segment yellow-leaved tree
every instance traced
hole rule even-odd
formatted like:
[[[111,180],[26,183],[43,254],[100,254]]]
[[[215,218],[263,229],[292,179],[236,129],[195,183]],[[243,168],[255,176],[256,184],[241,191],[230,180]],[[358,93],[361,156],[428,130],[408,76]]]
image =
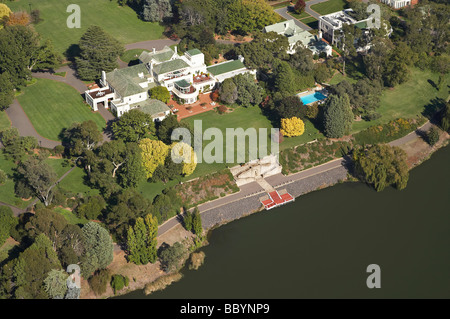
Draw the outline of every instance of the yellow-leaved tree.
[[[281,119],[281,131],[280,129],[281,134],[288,137],[299,136],[303,134],[305,130],[304,123],[300,118],[296,117],[291,117],[293,118],[285,118]]]
[[[186,143],[180,142],[171,144],[171,152],[172,160],[183,164],[182,174],[186,176],[191,175],[194,171],[197,165],[197,157],[192,147]]]
[[[146,177],[151,178],[154,172],[159,165],[164,165],[165,159],[169,152],[169,146],[165,144],[161,141],[156,140],[152,140],[148,138],[143,138],[139,143],[139,147],[141,148],[142,152],[143,166],[146,173]]]
[[[0,29],[4,28],[3,27],[3,23],[2,23],[5,18],[7,19],[11,13],[12,12],[8,6],[6,4],[0,3]]]

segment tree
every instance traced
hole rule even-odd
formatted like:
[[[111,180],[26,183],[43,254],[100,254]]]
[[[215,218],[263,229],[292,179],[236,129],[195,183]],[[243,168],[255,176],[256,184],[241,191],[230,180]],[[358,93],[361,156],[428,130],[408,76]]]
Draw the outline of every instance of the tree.
[[[194,138],[194,136],[192,128],[188,123],[178,121],[176,116],[172,114],[170,114],[158,125],[157,132],[156,134],[159,140],[163,141],[166,144],[170,144],[173,142],[171,137],[174,130],[178,128],[185,128],[189,130],[191,134],[191,142]]]
[[[353,115],[352,111],[350,107],[348,96],[347,94],[339,95],[332,95],[328,99],[325,106],[324,116],[324,120],[325,136],[333,138],[339,138],[343,136],[348,133],[351,127],[353,120]]]
[[[295,45],[294,50],[295,48],[295,53],[289,56],[289,58],[288,62],[291,66],[292,68],[297,70],[301,72],[303,74],[307,74],[313,70],[314,70],[314,65],[312,52],[307,48],[306,48],[301,44],[299,43]]]
[[[353,159],[355,163],[355,171],[363,180],[372,185],[378,191],[382,191],[386,186],[393,185],[400,190],[406,187],[409,175],[407,163],[407,156],[405,151],[398,147],[394,147],[384,144],[380,144],[356,150],[353,155]]]
[[[273,24],[279,21],[279,18],[270,5],[263,0],[240,0],[231,2],[228,7],[228,20],[229,28],[240,33],[245,34],[257,30],[262,30],[265,26]]]
[[[230,104],[231,104],[235,103],[238,97],[238,93],[237,88],[232,78],[228,78],[224,80],[220,86],[219,91],[220,100],[225,103]]]
[[[8,18],[6,21],[5,25],[7,26],[11,26],[18,25],[27,26],[30,22],[30,17],[28,13],[24,11],[21,11],[17,12],[12,12],[10,13]]]
[[[169,101],[171,96],[170,93],[166,87],[162,86],[157,86],[150,89],[150,96],[152,99],[156,99],[161,101],[167,104]]]
[[[305,10],[306,4],[304,0],[298,0],[295,5],[294,7],[294,11],[298,14],[300,14]]]
[[[95,274],[89,278],[89,284],[92,289],[97,296],[99,296],[106,292],[107,286],[111,279],[111,274],[109,270],[107,269],[102,269],[100,270],[95,272]]]
[[[276,60],[276,63],[274,63],[274,92],[280,92],[281,96],[286,96],[295,94],[295,76],[290,66],[286,61]]]
[[[5,243],[6,239],[10,237],[10,235],[12,228],[16,226],[18,222],[17,220],[18,219],[13,216],[13,213],[10,207],[6,206],[0,206],[0,247]]]
[[[247,73],[245,74],[239,74],[232,78],[236,86],[237,90],[237,103],[241,105],[246,107],[254,105],[258,105],[262,102],[263,96],[263,90],[255,81],[253,75]]]
[[[142,139],[154,136],[155,132],[155,126],[152,118],[150,114],[145,113],[137,109],[134,109],[127,112],[120,117],[117,121],[112,124],[112,130],[114,134],[115,138],[124,140],[126,142],[138,142]]]
[[[123,288],[128,286],[129,282],[129,281],[128,277],[120,275],[114,275],[113,274],[112,279],[110,284],[114,291],[114,294],[116,294],[116,292],[122,290]]]
[[[75,156],[83,155],[86,151],[90,151],[94,149],[97,144],[102,140],[102,135],[98,128],[97,124],[93,120],[89,120],[81,123],[73,123],[69,128],[64,130],[62,134],[64,141],[64,145],[69,148],[71,154]]]
[[[438,128],[434,127],[433,127],[427,132],[426,136],[426,139],[429,144],[429,145],[433,146],[434,145],[438,142],[440,137],[439,130]]]
[[[173,245],[166,248],[162,250],[159,257],[160,257],[161,265],[163,269],[165,272],[169,272],[177,268],[179,265],[181,257],[184,255],[184,245],[176,241]]]
[[[202,235],[203,231],[201,217],[200,213],[197,207],[194,210],[192,217],[192,231],[195,235],[200,236]]]
[[[440,121],[440,125],[443,130],[449,132],[450,130],[450,105],[448,102],[442,112],[442,115]]]
[[[298,96],[287,96],[278,102],[275,107],[276,107],[276,112],[277,112],[280,119],[283,118],[290,118],[294,117],[303,118],[303,114],[302,111],[304,108],[304,106],[302,102]]]
[[[171,155],[170,160],[178,164],[182,164],[182,174],[185,176],[189,176],[194,172],[197,165],[197,158],[196,154],[191,146],[185,143],[181,142],[171,144]]]
[[[146,177],[148,178],[152,177],[153,173],[159,165],[164,165],[165,159],[169,152],[169,146],[160,141],[153,140],[147,139],[149,138],[145,138],[140,141],[139,146],[142,152],[142,161],[144,169],[146,173]]]
[[[193,222],[193,216],[191,212],[190,211],[186,211],[183,218],[183,224],[186,230],[190,231],[192,230]]]
[[[95,196],[90,196],[85,202],[77,207],[77,213],[81,218],[85,218],[91,220],[99,219],[97,218],[102,215],[102,211],[106,208],[106,203],[102,196],[98,195],[93,195]]]
[[[173,16],[172,9],[172,2],[169,0],[145,0],[143,5],[142,16],[143,21],[159,22],[163,22],[166,18],[170,18]]]
[[[65,295],[67,291],[67,282],[68,274],[64,270],[60,270],[52,269],[44,280],[45,290],[51,299],[62,299]]]
[[[53,195],[52,190],[57,180],[57,176],[53,168],[46,163],[42,160],[34,157],[30,157],[30,158],[19,166],[17,170],[22,175],[23,179],[26,183],[34,192],[37,197],[43,202],[45,206],[48,206],[51,202]]]
[[[3,27],[3,23],[5,18],[8,19],[9,16],[12,11],[10,9],[6,4],[0,3],[0,31]]]
[[[7,72],[12,85],[17,88],[24,85],[27,80],[31,79],[31,71],[36,68],[41,68],[45,67],[49,68],[55,66],[59,60],[59,56],[52,49],[51,42],[47,41],[41,44],[41,39],[38,33],[29,27],[18,25],[6,27],[0,31],[0,74]]]
[[[95,80],[100,78],[102,71],[109,72],[118,67],[117,60],[120,55],[124,52],[124,48],[122,44],[107,33],[100,27],[93,25],[89,27],[85,33],[82,36],[79,43],[80,51],[79,56],[75,59],[77,67],[77,72],[81,79],[86,80]]]
[[[60,270],[61,266],[55,251],[53,250],[51,241],[43,234],[39,234],[35,239],[33,244],[20,254],[15,264],[13,274],[13,280],[16,286],[14,297],[18,299],[37,299],[48,298],[48,295],[45,290],[44,281],[50,271],[53,269]]]
[[[147,214],[144,219],[141,217],[137,218],[134,226],[129,226],[127,237],[128,253],[127,257],[128,261],[132,262],[138,265],[152,263],[156,262],[157,252],[157,242],[158,220],[150,214]]]
[[[104,269],[113,261],[113,243],[108,231],[99,224],[94,222],[89,222],[83,226],[82,231],[85,243],[85,253],[81,265],[81,270],[83,278],[88,278],[96,269]]]
[[[7,109],[13,101],[14,99],[14,90],[13,92],[14,87],[13,83],[11,81],[10,76],[8,72],[3,72],[5,73],[0,73],[0,112]]]
[[[301,119],[296,117],[291,117],[293,118],[285,118],[281,119],[281,128],[280,132],[285,136],[291,137],[294,136],[299,136],[303,134],[305,129],[304,124],[304,123]]]

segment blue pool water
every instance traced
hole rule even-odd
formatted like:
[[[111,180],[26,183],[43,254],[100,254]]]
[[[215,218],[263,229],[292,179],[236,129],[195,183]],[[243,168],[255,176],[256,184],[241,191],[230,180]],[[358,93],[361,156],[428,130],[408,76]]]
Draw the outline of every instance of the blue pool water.
[[[301,97],[300,98],[304,105],[309,104],[317,101],[322,100],[326,98],[326,96],[319,92],[314,92],[316,93],[311,94]]]

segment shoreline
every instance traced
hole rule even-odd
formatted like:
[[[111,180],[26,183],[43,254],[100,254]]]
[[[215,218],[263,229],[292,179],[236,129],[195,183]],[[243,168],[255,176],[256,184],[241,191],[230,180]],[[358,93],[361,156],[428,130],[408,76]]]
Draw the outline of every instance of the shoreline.
[[[207,239],[209,238],[212,232],[221,226],[253,214],[264,211],[264,207],[258,199],[265,191],[260,191],[217,207],[212,207],[201,212],[202,220]],[[276,186],[277,190],[284,188],[295,198],[314,191],[330,187],[343,182],[352,182],[357,181],[349,173],[344,162],[341,166],[335,167],[323,172]],[[408,165],[410,170],[428,160],[434,152],[450,144],[450,135],[445,132],[441,132],[440,141],[433,146],[430,146],[418,135],[398,147],[406,148],[411,147],[413,151],[408,153]],[[144,293],[146,285],[151,283],[160,278],[168,275],[170,276],[180,272],[184,269],[186,261],[190,258],[191,251],[182,262],[183,266],[177,271],[169,273],[163,273],[161,270],[155,277],[140,281],[115,295],[111,292],[100,296],[91,296],[91,298],[104,298],[119,297],[135,291],[141,290]],[[187,233],[180,223],[169,229],[158,238],[158,243],[166,241],[168,236],[175,241],[182,241],[187,239]],[[208,244],[207,240],[202,246],[198,247],[197,251]],[[150,266],[159,268],[159,262]],[[420,147],[416,146],[420,143]]]

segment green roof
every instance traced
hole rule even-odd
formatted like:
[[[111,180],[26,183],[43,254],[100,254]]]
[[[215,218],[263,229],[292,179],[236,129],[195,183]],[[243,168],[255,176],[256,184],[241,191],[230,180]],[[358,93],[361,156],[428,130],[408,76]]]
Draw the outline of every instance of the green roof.
[[[161,63],[167,61],[171,59],[175,53],[170,47],[166,46],[163,49],[154,53],[153,52],[149,52],[143,51],[139,57],[139,60],[143,63],[148,63],[153,59],[157,62]]]
[[[192,50],[188,50],[187,52],[190,56],[199,55],[197,54],[202,54],[202,52],[200,50],[196,49],[190,49]]]
[[[153,116],[157,116],[160,113],[165,112],[170,110],[170,109],[164,102],[154,99],[148,99],[144,101],[136,103],[130,105],[131,108],[137,107],[143,112],[149,114]]]
[[[188,82],[184,79],[180,80],[174,83],[176,84],[180,87],[184,88],[189,87],[190,87],[190,83]]]
[[[113,71],[106,74],[106,79],[109,84],[123,97],[132,95],[147,91],[149,88],[143,88],[138,84],[143,82],[147,82],[148,77],[150,76],[148,71],[144,64],[140,64],[122,69],[116,69]],[[143,74],[143,78],[138,76]]]
[[[163,74],[185,68],[189,67],[189,66],[186,62],[181,59],[174,59],[176,60],[171,60],[154,66],[152,70],[158,74]]]
[[[208,72],[209,72],[215,76],[233,71],[240,69],[245,68],[245,65],[239,60],[232,60],[234,61],[229,61],[214,65],[207,68]]]

